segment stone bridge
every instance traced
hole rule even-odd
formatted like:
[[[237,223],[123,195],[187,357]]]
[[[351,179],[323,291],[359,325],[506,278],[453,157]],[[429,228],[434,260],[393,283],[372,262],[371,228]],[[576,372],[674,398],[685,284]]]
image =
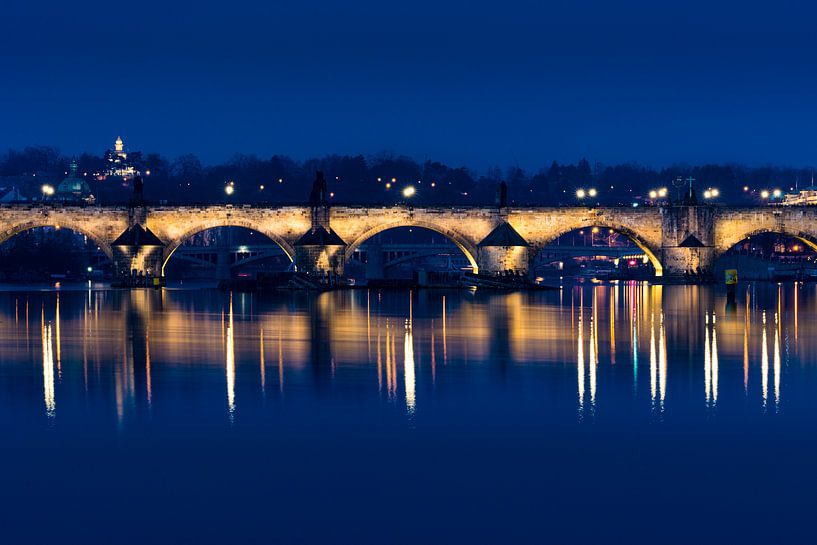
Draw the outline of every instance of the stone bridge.
[[[0,243],[26,230],[43,226],[65,227],[90,237],[113,261],[117,275],[127,275],[134,269],[160,276],[168,259],[179,246],[196,233],[218,226],[240,226],[262,233],[282,247],[301,272],[342,274],[345,263],[362,243],[378,233],[394,227],[416,226],[431,229],[451,239],[464,253],[477,272],[490,274],[506,270],[527,271],[529,261],[540,248],[574,229],[591,227],[610,228],[628,237],[647,254],[658,275],[682,275],[686,270],[709,269],[719,256],[746,237],[770,231],[795,237],[817,249],[817,207],[753,207],[737,208],[710,205],[654,207],[499,207],[329,206],[325,204],[301,206],[255,206],[225,205],[203,206],[101,206],[21,205],[0,205]]]

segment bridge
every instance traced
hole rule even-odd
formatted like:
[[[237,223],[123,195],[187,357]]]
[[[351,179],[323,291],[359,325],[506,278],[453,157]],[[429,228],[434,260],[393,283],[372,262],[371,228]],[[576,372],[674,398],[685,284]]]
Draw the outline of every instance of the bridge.
[[[417,226],[443,234],[463,252],[474,271],[489,274],[510,270],[526,272],[535,253],[569,231],[596,226],[613,230],[630,238],[654,266],[656,275],[682,275],[689,270],[710,270],[715,260],[740,241],[759,233],[770,232],[795,237],[817,250],[817,207],[735,207],[707,205],[652,207],[595,207],[431,206],[330,206],[322,199],[303,206],[265,206],[233,205],[192,206],[156,206],[145,204],[126,206],[73,206],[56,204],[16,204],[0,206],[0,243],[28,229],[46,226],[66,227],[90,237],[113,262],[116,275],[129,275],[132,269],[162,277],[166,262],[182,244],[195,234],[214,227],[237,226],[252,229],[272,239],[294,263],[295,269],[310,274],[343,274],[345,264],[364,243],[378,233],[396,227]]]

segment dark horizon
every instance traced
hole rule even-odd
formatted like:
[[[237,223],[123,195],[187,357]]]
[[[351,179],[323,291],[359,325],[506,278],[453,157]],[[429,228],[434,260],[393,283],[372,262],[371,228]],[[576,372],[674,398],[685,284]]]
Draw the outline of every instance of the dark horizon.
[[[0,98],[4,110],[0,150],[48,140],[67,154],[103,151],[118,134],[134,149],[158,149],[172,157],[193,152],[209,164],[225,161],[237,151],[264,156],[273,152],[301,159],[326,153],[349,154],[393,150],[419,160],[430,158],[483,171],[491,166],[517,165],[531,172],[547,161],[574,162],[583,157],[608,164],[633,160],[656,168],[680,162],[802,165],[814,164],[811,133],[817,118],[812,96],[817,77],[813,69],[812,21],[817,8],[783,4],[770,11],[762,2],[688,3],[675,7],[637,0],[611,5],[597,0],[555,5],[519,0],[496,5],[488,2],[414,3],[408,6],[373,3],[288,5],[247,0],[213,7],[185,1],[170,5],[150,0],[135,7],[92,1],[76,5],[47,0],[35,6],[12,0],[0,22]]]

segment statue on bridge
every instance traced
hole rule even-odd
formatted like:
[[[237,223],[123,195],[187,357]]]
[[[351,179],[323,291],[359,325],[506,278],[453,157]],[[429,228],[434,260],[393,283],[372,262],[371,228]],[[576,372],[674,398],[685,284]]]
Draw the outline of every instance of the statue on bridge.
[[[328,192],[327,185],[323,172],[319,171],[316,171],[316,177],[314,181],[310,195],[309,202],[310,206],[323,206],[327,205],[327,196]]]
[[[144,203],[144,196],[143,191],[144,187],[144,183],[140,175],[138,174],[134,177],[133,186],[133,192],[132,203],[135,205],[140,205]]]
[[[507,191],[508,191],[506,182],[502,181],[498,184],[495,201],[496,205],[500,208],[504,208],[508,206]]]

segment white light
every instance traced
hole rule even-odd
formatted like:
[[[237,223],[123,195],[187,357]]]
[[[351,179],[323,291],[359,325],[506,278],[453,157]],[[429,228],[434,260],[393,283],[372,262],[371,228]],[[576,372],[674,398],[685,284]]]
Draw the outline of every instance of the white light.
[[[667,193],[667,188],[660,188],[658,191],[658,196],[662,198],[666,197]]]
[[[780,189],[776,189],[773,191],[773,195],[775,198],[779,198],[782,194],[781,190]]]
[[[597,196],[597,192],[596,189],[592,188],[588,190],[588,195],[591,197],[595,197]]]
[[[649,193],[649,198],[652,199],[656,199],[658,196],[658,192],[654,190],[651,190]]]
[[[710,190],[712,197],[718,197],[719,195],[719,190],[716,188],[714,188]]]
[[[41,188],[42,193],[45,195],[49,196],[54,194],[55,190],[53,186],[46,184],[44,184]]]
[[[227,195],[232,195],[234,192],[234,186],[232,185],[227,185],[224,190]]]
[[[760,194],[761,198],[766,199],[768,199],[770,194],[769,195],[769,191],[765,190],[762,190]]]
[[[583,189],[578,189],[576,192],[576,197],[579,199],[581,199],[585,198],[586,194],[585,190]]]
[[[709,199],[712,198],[712,192],[709,190],[705,190],[703,194],[703,195],[705,199]]]
[[[403,190],[402,192],[403,196],[407,198],[411,197],[415,195],[416,191],[414,186],[406,186]]]

